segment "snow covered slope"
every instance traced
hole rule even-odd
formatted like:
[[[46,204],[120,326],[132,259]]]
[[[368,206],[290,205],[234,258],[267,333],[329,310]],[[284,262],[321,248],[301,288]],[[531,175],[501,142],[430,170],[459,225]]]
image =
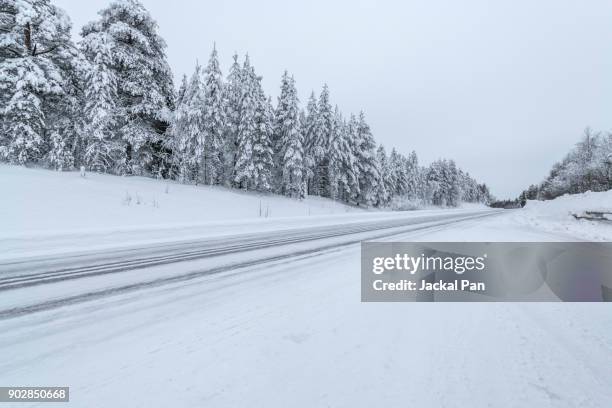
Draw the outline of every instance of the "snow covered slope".
[[[597,210],[612,211],[612,190],[605,192],[588,192],[581,194],[565,195],[549,201],[528,201],[523,211],[513,218],[516,222],[549,232],[573,235],[581,239],[597,241],[607,241],[612,240],[612,223],[599,221],[577,220],[570,214],[579,214],[591,210]]]
[[[355,213],[363,210],[318,197],[309,197],[301,202],[280,196],[241,192],[220,187],[185,185],[142,177],[122,177],[91,173],[82,179],[77,171],[60,173],[47,170],[0,165],[0,183],[3,200],[0,206],[0,235],[6,236],[32,231],[47,231],[86,230],[182,223],[189,224],[205,222],[257,218],[274,218],[296,216]]]
[[[0,165],[0,183],[5,198],[0,205],[0,260],[20,256],[45,255],[78,251],[180,241],[259,232],[282,231],[303,227],[342,226],[358,223],[383,223],[396,222],[401,225],[420,217],[442,217],[467,215],[488,210],[483,206],[470,205],[465,208],[449,210],[432,209],[406,212],[366,210],[318,197],[309,197],[302,201],[271,194],[261,194],[218,187],[187,185],[141,177],[122,177],[99,174],[88,174],[84,179],[76,172],[59,173],[46,170]]]

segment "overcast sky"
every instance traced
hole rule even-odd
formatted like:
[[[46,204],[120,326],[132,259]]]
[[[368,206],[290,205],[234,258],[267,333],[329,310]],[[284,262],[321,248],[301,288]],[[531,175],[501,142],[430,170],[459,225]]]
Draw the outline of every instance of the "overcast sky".
[[[450,157],[479,180],[487,183],[497,197],[515,196],[525,187],[544,178],[553,163],[561,158],[577,142],[586,125],[602,130],[612,130],[612,0],[465,0],[461,1],[415,0],[394,1],[318,0],[291,2],[286,0],[202,1],[141,0],[159,24],[160,32],[168,44],[167,55],[177,80],[185,73],[190,74],[197,58],[205,64],[216,41],[225,75],[233,53],[248,53],[268,92],[276,99],[281,75],[285,68],[294,74],[303,105],[312,89],[318,93],[323,83],[328,83],[333,102],[346,114],[364,109],[377,141],[406,153],[416,150],[423,164],[441,157]],[[75,38],[83,24],[97,17],[97,11],[109,4],[109,0],[51,0],[67,11],[73,22]]]

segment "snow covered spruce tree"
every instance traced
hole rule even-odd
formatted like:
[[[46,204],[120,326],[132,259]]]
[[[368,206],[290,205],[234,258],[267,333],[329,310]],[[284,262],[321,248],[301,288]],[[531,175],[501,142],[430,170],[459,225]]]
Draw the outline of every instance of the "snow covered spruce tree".
[[[453,160],[449,160],[445,168],[444,167],[445,172],[446,190],[445,189],[446,197],[446,205],[454,207],[458,206],[460,204],[462,193],[461,179],[460,179],[457,166]]]
[[[254,156],[257,171],[255,187],[261,191],[271,191],[275,183],[272,175],[272,171],[274,166],[273,156],[274,154],[272,142],[274,123],[274,110],[271,97],[265,95],[261,83],[261,77],[258,77],[257,88],[259,95],[258,101],[260,102],[256,110],[257,136],[254,150],[256,154]]]
[[[58,169],[72,167],[72,147],[75,135],[74,124],[81,90],[78,71],[79,55],[70,38],[70,21],[63,11],[55,6],[48,0],[0,0],[0,158],[17,164],[44,163]]]
[[[340,200],[351,204],[359,194],[359,183],[355,160],[351,147],[349,127],[345,122],[340,111],[336,105],[334,112],[334,124],[330,142],[329,153],[328,177],[330,184],[330,197],[336,200]]]
[[[462,192],[457,168],[453,160],[443,160],[434,161],[428,168],[426,178],[430,191],[430,200],[432,204],[442,206],[449,206],[453,207],[458,205],[460,201]]]
[[[311,92],[305,111],[302,112],[303,118],[301,121],[301,131],[304,141],[304,164],[306,173],[307,187],[307,194],[311,195],[315,195],[315,191],[313,189],[313,181],[315,165],[315,143],[317,139],[317,130],[318,110],[316,98],[314,92]]]
[[[18,164],[24,164],[39,160],[43,155],[45,132],[45,117],[43,111],[43,103],[39,97],[37,91],[44,92],[53,88],[42,86],[36,81],[28,80],[28,73],[41,77],[45,75],[38,66],[27,59],[17,61],[13,60],[9,63],[3,62],[0,73],[3,81],[2,86],[3,93],[11,87],[16,91],[7,100],[2,111],[2,141],[7,144],[1,147],[0,154],[11,162]],[[9,70],[15,73],[12,75],[6,75]],[[55,92],[59,92],[59,88],[55,88]]]
[[[86,72],[83,114],[84,118],[81,137],[84,145],[83,163],[91,170],[101,172],[114,171],[117,165],[125,162],[125,150],[119,136],[115,131],[116,119],[117,81],[114,73],[110,68],[112,63],[111,52],[111,40],[105,32],[90,35],[87,42],[82,44],[86,54],[90,54],[90,61]]]
[[[167,165],[167,176],[170,178],[179,180],[181,182],[185,181],[181,173],[181,155],[179,154],[178,143],[178,136],[181,132],[179,128],[181,124],[179,119],[182,113],[183,102],[187,89],[187,84],[188,82],[187,75],[183,74],[181,81],[175,100],[174,105],[175,109],[170,116],[170,122],[166,131],[167,136],[163,142],[164,148],[171,153]]]
[[[230,68],[224,88],[225,114],[224,149],[224,162],[225,172],[224,177],[226,185],[234,186],[234,170],[236,165],[239,139],[238,136],[241,117],[241,106],[243,79],[243,75],[242,68],[238,61],[238,55],[234,53],[233,62]]]
[[[349,149],[347,145],[345,149],[344,129],[345,125],[343,120],[342,115],[337,106],[334,108],[334,123],[328,155],[329,159],[328,173],[328,177],[330,184],[330,199],[345,201],[351,191],[344,187],[348,184],[345,172],[344,171],[345,151]]]
[[[382,152],[379,151],[382,145],[377,148],[375,152],[376,158],[376,170],[379,176],[378,182],[374,194],[375,202],[372,204],[377,207],[381,207],[387,205],[389,201],[389,195],[387,191],[387,186],[384,179],[385,171],[388,171],[388,166],[387,162],[386,153],[383,146]]]
[[[312,185],[312,190],[314,194],[324,197],[330,197],[330,185],[328,177],[329,172],[328,168],[329,164],[329,146],[332,135],[334,118],[330,100],[329,89],[326,83],[321,92],[317,105],[317,116],[315,136],[313,143],[313,157],[314,161]]]
[[[458,202],[480,203],[489,204],[491,197],[487,187],[483,184],[478,184],[477,180],[473,178],[470,174],[457,167],[456,166],[457,186],[459,198]]]
[[[255,132],[255,110],[257,102],[256,97],[255,83],[257,80],[254,71],[250,65],[250,61],[247,54],[244,61],[240,76],[240,95],[238,112],[237,117],[238,121],[237,125],[236,146],[234,165],[232,176],[234,186],[240,188],[248,189],[254,171],[253,160],[253,144]]]
[[[277,177],[279,177],[279,193],[296,198],[305,198],[305,186],[304,156],[303,137],[299,117],[299,102],[294,78],[285,71],[281,81],[281,89],[275,114],[274,123],[274,135],[273,139],[275,155],[275,166],[278,170]]]
[[[377,159],[379,165],[379,169],[382,181],[382,186],[384,186],[384,190],[379,190],[378,198],[380,205],[384,206],[388,204],[391,198],[392,193],[395,191],[395,187],[393,183],[389,161],[386,151],[383,145],[380,145],[376,151]]]
[[[174,106],[177,107],[182,101],[185,95],[186,89],[187,89],[188,79],[186,74],[183,74],[181,81],[181,85],[179,87],[176,97]]]
[[[269,191],[272,187],[271,175],[273,164],[273,153],[271,140],[272,134],[272,110],[271,103],[266,97],[261,86],[261,78],[257,76],[247,56],[242,69],[242,87],[240,121],[238,128],[238,147],[234,172],[234,181],[237,187],[247,190]]]
[[[202,168],[202,182],[209,185],[223,184],[224,168],[224,150],[225,114],[225,106],[222,75],[219,64],[216,46],[214,46],[207,66],[204,71],[203,94],[203,108],[204,115],[203,119],[204,155],[204,162]]]
[[[168,132],[172,154],[172,163],[177,169],[179,181],[183,183],[200,181],[200,171],[204,156],[205,148],[205,126],[203,104],[204,106],[204,91],[202,81],[202,73],[201,66],[197,62],[194,72],[187,83],[180,99],[177,100],[178,105],[174,113],[172,122]]]
[[[100,33],[105,33],[109,37],[111,62],[110,69],[117,80],[116,123],[114,131],[120,136],[124,144],[125,158],[121,172],[135,174],[150,174],[157,173],[163,165],[163,136],[169,122],[174,100],[174,91],[171,71],[166,60],[164,40],[157,34],[157,25],[143,5],[136,0],[118,0],[99,12],[100,19],[84,26],[82,30],[83,46],[87,59],[92,62],[95,56],[89,49],[89,44],[97,39]]]
[[[379,185],[381,182],[375,150],[376,145],[369,126],[366,122],[364,112],[361,111],[356,126],[355,160],[359,169],[359,203],[364,204],[367,206],[373,205],[378,202],[376,195],[379,189]]]
[[[405,195],[407,191],[408,179],[406,172],[405,162],[404,157],[393,148],[390,155],[389,161],[391,177],[392,182],[395,188],[391,195],[400,196]]]
[[[312,93],[307,106],[306,119],[304,130],[307,155],[307,162],[309,169],[309,173],[308,190],[309,194],[330,197],[330,186],[328,178],[329,172],[328,168],[329,162],[328,151],[334,119],[329,97],[329,90],[327,85],[325,84],[317,101]]]
[[[416,200],[421,198],[420,189],[420,169],[418,161],[418,157],[414,149],[409,155],[406,160],[406,179],[407,177],[406,193],[411,200]]]

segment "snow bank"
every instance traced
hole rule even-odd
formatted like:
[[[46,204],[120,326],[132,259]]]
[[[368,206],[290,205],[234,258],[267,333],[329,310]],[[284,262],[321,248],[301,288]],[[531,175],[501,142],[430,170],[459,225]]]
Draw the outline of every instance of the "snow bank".
[[[418,235],[413,234],[405,238],[398,236],[397,240],[422,241],[499,242],[571,242],[584,240],[589,241],[612,241],[612,222],[577,220],[570,214],[575,213],[582,213],[588,210],[612,210],[612,191],[606,192],[590,193],[563,196],[551,201],[529,201],[524,208],[504,210],[499,214],[485,219],[462,223],[460,227],[446,228],[439,231],[428,232]]]
[[[149,226],[202,223],[246,219],[266,219],[286,217],[353,213],[358,214],[365,210],[318,197],[309,197],[301,201],[274,195],[245,192],[218,187],[183,185],[173,182],[140,177],[122,177],[90,173],[83,179],[78,172],[56,172],[40,169],[30,169],[16,166],[0,165],[0,189],[2,196],[0,207],[0,236],[8,236],[33,232],[58,232],[79,230],[86,231]]]
[[[571,214],[576,213],[582,213],[589,210],[597,210],[612,211],[612,190],[605,192],[590,192],[572,195],[565,195],[549,201],[528,201],[525,207],[521,210],[516,210],[509,221],[532,227],[536,229],[562,235],[570,235],[580,239],[596,241],[612,241],[612,223],[603,221],[576,220]]]

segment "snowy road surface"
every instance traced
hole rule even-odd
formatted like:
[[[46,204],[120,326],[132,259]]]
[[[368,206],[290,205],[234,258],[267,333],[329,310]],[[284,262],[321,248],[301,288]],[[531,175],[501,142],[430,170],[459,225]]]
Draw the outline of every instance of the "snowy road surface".
[[[225,407],[248,406],[285,407],[457,406],[486,407],[609,407],[612,400],[612,314],[607,304],[457,304],[413,303],[369,304],[360,302],[359,245],[340,245],[369,235],[388,240],[416,240],[459,239],[473,235],[497,241],[509,235],[509,229],[488,234],[504,215],[447,224],[407,226],[316,239],[244,253],[207,258],[19,288],[0,292],[1,309],[17,307],[140,282],[177,276],[235,263],[224,271],[115,293],[0,320],[0,385],[70,385],[72,407]],[[537,232],[529,231],[524,234],[534,240]],[[540,234],[540,240],[552,239],[550,235]]]
[[[71,252],[61,251],[54,255],[20,256],[0,260],[0,319],[8,318],[123,292],[130,291],[182,281],[187,281],[241,267],[257,265],[274,260],[290,260],[297,255],[310,254],[319,251],[404,232],[444,226],[461,221],[499,215],[501,211],[480,210],[436,211],[416,215],[396,213],[382,218],[378,216],[361,216],[361,221],[353,220],[338,224],[337,220],[310,227],[296,227],[245,233],[233,235],[223,235],[163,243],[130,245],[86,251]],[[182,228],[169,235],[180,236]],[[91,277],[87,281],[71,282]],[[33,286],[39,286],[33,290],[27,290]],[[301,225],[307,223],[302,218]]]

